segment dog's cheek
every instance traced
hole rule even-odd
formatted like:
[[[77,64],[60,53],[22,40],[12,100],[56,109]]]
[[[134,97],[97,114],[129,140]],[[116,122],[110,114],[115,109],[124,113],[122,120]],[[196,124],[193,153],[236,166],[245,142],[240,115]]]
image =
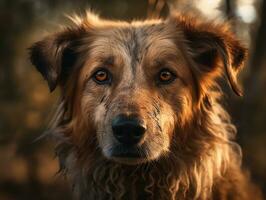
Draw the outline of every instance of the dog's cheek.
[[[187,122],[191,120],[191,118],[193,115],[193,103],[191,97],[191,95],[189,91],[183,91],[182,93],[176,94],[176,95],[172,97],[170,102],[173,114],[175,117],[175,123],[174,123],[177,127],[182,128]]]
[[[105,117],[106,109],[104,105],[105,104],[100,103],[102,104],[100,104],[97,106],[96,107],[94,111],[94,122],[95,126],[97,126],[103,123]]]
[[[84,94],[81,100],[81,109],[80,107],[82,115],[84,121],[93,121],[93,116],[91,114],[93,113],[95,106],[95,97],[94,99],[93,95],[89,95],[85,94],[85,96]]]
[[[94,125],[96,128],[96,132],[97,136],[100,146],[102,146],[103,147],[105,142],[104,140],[104,136],[106,133],[106,109],[104,105],[105,104],[99,104],[99,105],[95,107],[93,115],[94,115]]]
[[[170,144],[170,141],[174,132],[175,123],[176,117],[174,112],[170,105],[165,104],[162,109],[162,111],[160,117],[160,123],[162,127],[162,131],[164,136],[164,145],[165,149],[166,147],[168,148]]]

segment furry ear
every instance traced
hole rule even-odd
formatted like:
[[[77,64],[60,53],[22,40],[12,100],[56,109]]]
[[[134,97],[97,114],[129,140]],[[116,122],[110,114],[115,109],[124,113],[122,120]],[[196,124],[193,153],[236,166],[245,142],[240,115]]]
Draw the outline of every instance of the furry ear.
[[[80,36],[81,32],[78,30],[71,29],[67,29],[63,31],[47,37],[40,41],[35,43],[30,49],[30,58],[32,63],[47,81],[49,88],[51,92],[55,89],[59,82],[64,82],[71,70],[75,62],[77,57],[77,53],[75,50],[77,45],[77,41]]]
[[[177,15],[173,17],[178,28],[179,27],[183,31],[186,42],[192,55],[193,60],[197,65],[198,70],[202,77],[207,74],[216,76],[221,72],[225,74],[230,85],[232,89],[237,95],[242,96],[242,92],[239,85],[237,83],[237,75],[241,68],[243,64],[246,57],[247,51],[229,30],[228,24],[217,24],[212,22],[208,22],[200,21],[194,17],[190,17],[181,15]],[[220,63],[222,63],[222,69]]]

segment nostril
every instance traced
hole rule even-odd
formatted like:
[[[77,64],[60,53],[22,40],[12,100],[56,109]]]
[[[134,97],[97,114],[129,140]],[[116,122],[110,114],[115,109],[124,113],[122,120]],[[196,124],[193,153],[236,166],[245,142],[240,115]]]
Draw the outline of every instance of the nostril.
[[[146,129],[144,126],[138,126],[133,128],[135,129],[134,132],[134,137],[136,138],[140,137],[145,133]]]
[[[120,127],[112,127],[114,134],[115,132],[116,137],[120,137],[119,138],[123,137],[123,133],[122,132],[119,128]]]

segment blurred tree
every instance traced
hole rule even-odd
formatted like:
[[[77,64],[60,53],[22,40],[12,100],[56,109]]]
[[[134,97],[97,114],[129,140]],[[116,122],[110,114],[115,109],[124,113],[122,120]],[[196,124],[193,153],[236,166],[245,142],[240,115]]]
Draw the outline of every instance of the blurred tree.
[[[252,167],[253,174],[263,187],[264,191],[266,191],[265,179],[266,177],[266,162],[265,155],[266,149],[265,145],[266,139],[266,132],[265,128],[266,116],[266,36],[266,1],[263,1],[260,10],[259,27],[256,33],[254,33],[254,44],[251,49],[248,76],[247,74],[244,81],[245,95],[242,102],[240,104],[239,114],[238,116],[240,120],[239,129],[239,133],[242,139],[243,145],[245,145],[244,152],[247,156],[245,161],[248,163],[248,166]]]
[[[0,0],[0,22],[1,26],[0,37],[0,199],[28,199],[71,199],[68,186],[64,184],[60,178],[54,178],[57,168],[57,162],[53,158],[53,152],[52,145],[43,140],[36,144],[31,142],[40,135],[44,129],[45,120],[48,116],[57,94],[49,95],[48,90],[45,83],[30,64],[27,55],[27,49],[32,43],[40,38],[44,30],[54,30],[55,24],[62,22],[64,13],[70,14],[74,12],[83,13],[87,7],[97,11],[104,17],[129,20],[136,18],[141,19],[151,16],[155,17],[168,15],[168,6],[164,0],[88,0]],[[252,38],[256,39],[251,56],[249,67],[244,79],[245,91],[245,96],[243,100],[232,102],[230,109],[234,111],[234,115],[240,130],[239,138],[244,147],[245,160],[251,168],[252,172],[265,188],[266,173],[265,144],[266,95],[265,91],[266,79],[265,53],[266,49],[266,12],[266,4],[264,0],[260,17],[261,24],[257,33]],[[194,0],[170,0],[177,10],[195,6],[213,4],[214,1]],[[225,0],[225,12],[229,19],[236,18],[236,1]],[[214,9],[207,9],[203,6],[203,11],[205,10],[215,16]]]

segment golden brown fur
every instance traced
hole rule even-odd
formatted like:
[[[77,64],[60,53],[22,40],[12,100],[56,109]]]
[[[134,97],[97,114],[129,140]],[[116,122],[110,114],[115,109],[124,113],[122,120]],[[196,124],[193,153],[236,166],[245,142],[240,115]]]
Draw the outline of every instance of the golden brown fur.
[[[220,102],[222,93],[216,80],[224,75],[236,93],[242,95],[235,79],[246,57],[246,50],[229,30],[228,25],[224,23],[208,22],[204,19],[199,20],[186,14],[175,13],[166,19],[126,22],[103,20],[88,12],[85,17],[72,16],[73,25],[35,44],[31,49],[31,58],[33,63],[48,82],[51,91],[60,84],[62,95],[54,117],[51,132],[57,143],[56,151],[60,161],[61,171],[70,179],[77,199],[260,199],[260,194],[241,167],[241,149],[234,141],[236,130],[228,114],[222,107]],[[121,113],[140,116],[148,127],[144,139],[137,144],[138,158],[124,157],[117,157],[113,155],[117,146],[121,146],[113,136],[110,121]],[[99,67],[108,68],[112,73],[112,82],[108,85],[98,85],[92,80],[92,76]],[[166,66],[176,74],[176,78],[169,84],[160,84],[156,78],[159,71]]]

